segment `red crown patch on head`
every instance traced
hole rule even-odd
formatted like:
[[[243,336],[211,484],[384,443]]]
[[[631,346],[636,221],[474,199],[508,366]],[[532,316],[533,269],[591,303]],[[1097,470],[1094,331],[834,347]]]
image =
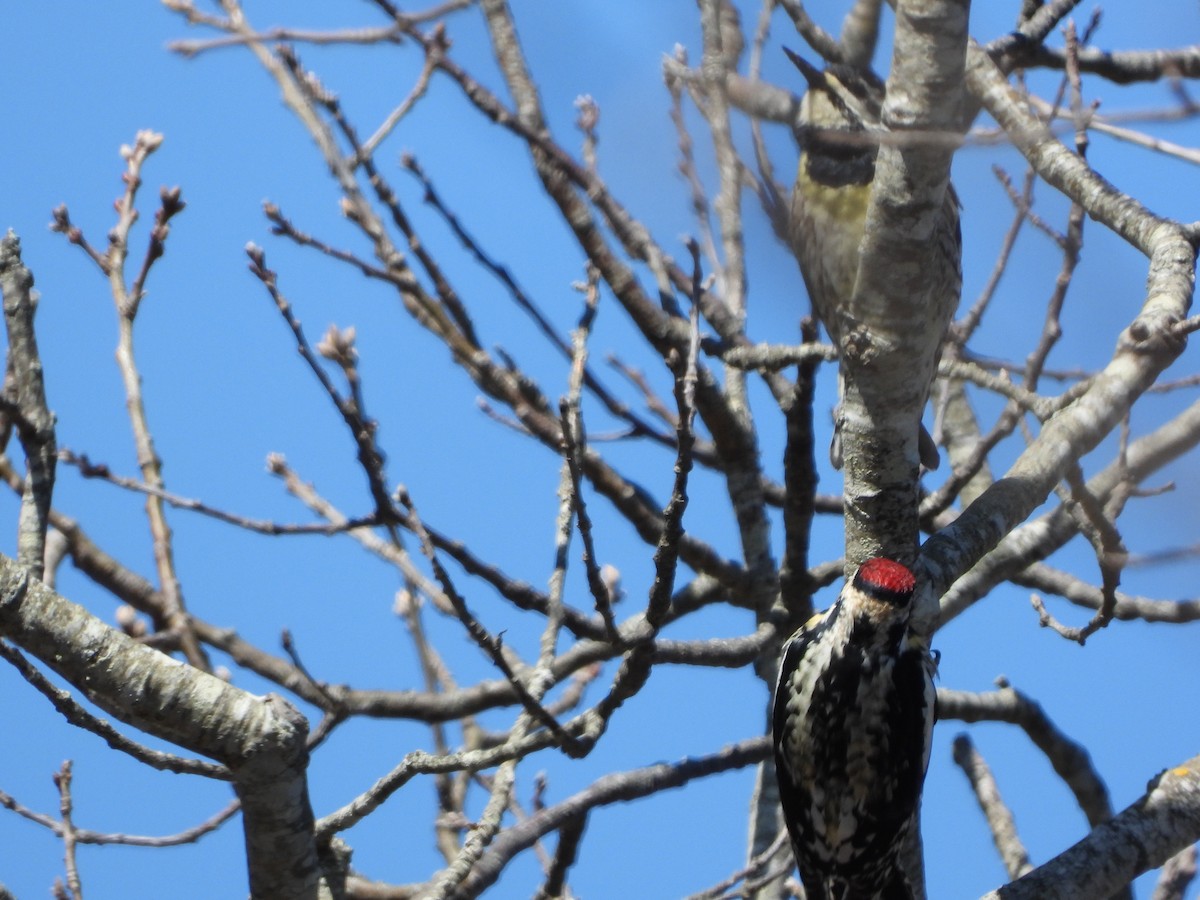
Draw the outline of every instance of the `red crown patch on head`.
[[[911,595],[915,588],[915,576],[906,566],[889,559],[876,557],[866,561],[859,569],[854,578],[854,583],[859,589],[876,596],[881,594],[894,596],[898,598],[905,598]]]

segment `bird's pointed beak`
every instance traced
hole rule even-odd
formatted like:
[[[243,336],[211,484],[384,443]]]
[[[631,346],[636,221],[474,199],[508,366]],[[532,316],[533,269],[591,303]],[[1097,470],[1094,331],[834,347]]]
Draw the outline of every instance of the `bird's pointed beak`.
[[[821,90],[826,88],[825,76],[822,72],[806,60],[785,46],[782,49],[791,61],[800,71],[810,88]]]

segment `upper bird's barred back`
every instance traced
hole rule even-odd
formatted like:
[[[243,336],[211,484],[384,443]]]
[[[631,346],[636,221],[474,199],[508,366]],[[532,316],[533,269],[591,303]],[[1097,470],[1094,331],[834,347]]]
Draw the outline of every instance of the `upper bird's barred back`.
[[[850,304],[857,284],[860,256],[880,140],[885,131],[880,121],[885,85],[869,70],[836,64],[821,71],[789,51],[809,85],[801,100],[794,131],[800,150],[789,223],[789,242],[796,255],[812,306],[834,345],[841,351],[843,337],[851,334],[854,321]],[[934,329],[943,335],[956,309],[961,289],[961,236],[957,195],[949,185],[932,236],[936,283],[924,319],[911,323],[913,328]],[[938,449],[924,430],[919,435],[920,461],[929,469],[938,467]],[[842,464],[839,432],[835,433],[830,459],[838,469]]]
[[[796,136],[801,150],[792,202],[790,235],[815,312],[836,344],[841,332],[837,304],[848,302],[857,277],[858,251],[862,238],[878,146],[872,130],[877,132],[883,89],[877,78],[842,65],[833,67],[818,73],[797,57],[793,57],[808,79],[810,87],[801,100]]]
[[[873,559],[864,564],[828,611],[810,620],[785,645],[773,707],[774,751],[782,805],[801,877],[810,900],[910,900],[912,893],[897,859],[917,807],[927,762],[934,712],[933,664],[926,643],[907,632],[916,579],[907,568],[891,560]]]

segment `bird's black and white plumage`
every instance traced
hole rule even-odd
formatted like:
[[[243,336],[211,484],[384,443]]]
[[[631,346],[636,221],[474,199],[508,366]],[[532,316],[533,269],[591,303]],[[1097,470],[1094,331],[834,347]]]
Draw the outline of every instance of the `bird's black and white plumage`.
[[[773,732],[776,768],[785,819],[808,900],[911,900],[912,892],[899,863],[899,853],[917,810],[928,759],[935,710],[934,665],[926,642],[908,631],[916,578],[904,565],[877,557],[864,563],[830,609],[810,620],[785,644],[773,706]]]

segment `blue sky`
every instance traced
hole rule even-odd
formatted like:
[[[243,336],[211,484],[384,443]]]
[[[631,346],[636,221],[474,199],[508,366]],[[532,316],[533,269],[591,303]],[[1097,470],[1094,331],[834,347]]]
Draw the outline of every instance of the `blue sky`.
[[[160,185],[181,185],[189,207],[177,220],[138,321],[137,345],[151,423],[170,489],[249,516],[306,522],[307,515],[264,470],[265,455],[277,451],[349,515],[370,508],[350,438],[296,353],[270,299],[245,269],[244,243],[258,242],[314,342],[330,323],[357,326],[368,410],[379,422],[391,482],[407,484],[426,519],[537,586],[551,573],[558,465],[554,457],[476,411],[474,387],[382,288],[270,236],[260,205],[271,199],[302,229],[361,250],[314,148],[248,54],[226,49],[188,62],[164,49],[170,39],[202,36],[157,5],[48,3],[6,9],[0,56],[10,129],[0,145],[0,228],[16,228],[40,290],[39,337],[60,444],[131,476],[137,468],[114,354],[117,321],[103,280],[85,256],[46,228],[52,208],[65,201],[93,243],[103,248],[122,166],[117,149],[147,127],[167,137],[146,168],[140,246]],[[1025,591],[1000,590],[938,635],[943,686],[985,691],[1000,674],[1039,700],[1063,731],[1087,745],[1118,810],[1141,795],[1148,777],[1198,752],[1196,629],[1117,622],[1082,649],[1038,628]],[[495,282],[471,264],[394,163],[401,151],[413,151],[466,224],[565,331],[578,315],[581,256],[538,188],[525,150],[466,108],[448,82],[435,80],[429,97],[386,143],[380,157],[428,245],[441,256],[473,311],[486,346],[503,345],[557,398],[567,373]],[[286,626],[317,677],[364,687],[408,688],[420,682],[410,646],[390,608],[398,577],[347,539],[254,537],[183,512],[170,512],[181,579],[192,610],[275,651]],[[679,235],[694,232],[660,76],[661,55],[680,42],[698,56],[699,39],[693,3],[547,3],[519,0],[513,8],[557,138],[575,149],[573,99],[587,92],[601,105],[600,171],[617,196],[681,259]],[[10,672],[0,670],[0,790],[47,814],[58,808],[51,775],[65,757],[75,760],[76,824],[98,830],[163,835],[188,827],[226,804],[224,786],[146,771],[64,724]],[[593,815],[572,883],[584,897],[678,897],[720,880],[742,863],[749,771]],[[552,803],[607,772],[706,752],[761,731],[766,695],[749,673],[660,668],[646,693],[618,714],[600,750],[578,764],[547,753],[525,764],[517,793],[528,803],[533,772],[545,769]],[[240,826],[234,822],[195,845],[169,850],[81,847],[83,887],[93,896],[206,898],[244,895]],[[924,819],[931,898],[973,897],[1001,882],[1003,873],[962,775],[949,760],[956,722],[937,728]],[[1089,222],[1083,264],[1068,301],[1054,366],[1099,365],[1142,300],[1145,260]],[[1086,824],[1063,785],[1019,731],[978,725],[969,732],[994,769],[1036,863],[1082,837]],[[313,759],[311,791],[318,816],[346,802],[411,749],[429,746],[428,730],[404,723],[350,722]],[[348,836],[362,872],[380,880],[416,881],[437,865],[428,828],[433,789],[416,782]],[[407,93],[420,65],[408,48],[300,49],[366,133]],[[974,348],[984,354],[1022,358],[1058,265],[1056,249],[1029,230]],[[1021,173],[1012,150],[977,146],[960,152],[954,173],[965,203],[965,301],[982,287],[1012,212],[988,169],[995,162]],[[55,501],[111,553],[149,576],[154,567],[140,499],[61,467]],[[746,199],[751,334],[756,340],[792,341],[805,304],[794,264]],[[1104,175],[1163,214],[1196,220],[1199,178],[1192,168],[1096,136],[1089,157]],[[1194,543],[1200,531],[1194,461],[1181,461],[1151,483],[1176,482],[1174,493],[1133,501],[1121,524],[1133,552]],[[21,897],[43,897],[61,868],[61,844],[37,825],[0,813],[0,880]],[[1193,4],[1172,0],[1151,17],[1130,6],[1110,9],[1096,43],[1108,49],[1193,44],[1200,24]],[[651,553],[595,499],[601,557],[622,569],[628,614],[646,597]],[[325,27],[376,23],[369,3],[249,3],[251,22]],[[737,547],[721,485],[710,476],[697,475],[687,526],[732,556]],[[610,384],[625,388],[601,363],[610,351],[662,378],[614,304],[603,302],[591,351]],[[536,646],[538,628],[462,577],[460,585],[486,624],[528,655]],[[672,477],[667,453],[610,443],[601,449],[664,500]],[[1194,595],[1196,565],[1126,572],[1125,589],[1164,599]],[[476,13],[450,20],[454,56],[499,90]],[[431,617],[430,626],[464,682],[493,675],[455,623]],[[1105,112],[1161,105],[1169,96],[1162,85],[1130,91],[1089,81]],[[753,629],[748,615],[715,612],[681,625],[670,636],[740,635]],[[113,600],[65,566],[59,590],[111,622]],[[971,31],[984,41],[1011,28],[1014,4],[977,4]],[[765,393],[756,394],[765,466],[777,475],[782,438]],[[533,855],[522,855],[494,896],[528,896],[538,882]],[[1133,420],[1135,435],[1150,429],[1192,397],[1151,398]],[[818,522],[813,561],[840,554],[840,523]],[[1084,574],[1096,571],[1088,550],[1077,541],[1051,561]],[[1162,125],[1154,133],[1186,146],[1200,143],[1196,124]],[[769,142],[781,173],[794,163],[790,137],[776,129]],[[1066,205],[1041,186],[1042,213],[1061,227]],[[767,77],[791,85],[796,78],[778,52],[767,60]],[[0,497],[0,520],[14,523],[0,549],[13,554],[16,501]],[[1091,473],[1112,459],[1109,444],[1084,462]],[[259,692],[267,686],[239,672],[236,683]],[[835,472],[822,471],[822,491],[838,490]],[[1170,375],[1195,373],[1186,356]],[[484,718],[503,728],[510,710]]]

